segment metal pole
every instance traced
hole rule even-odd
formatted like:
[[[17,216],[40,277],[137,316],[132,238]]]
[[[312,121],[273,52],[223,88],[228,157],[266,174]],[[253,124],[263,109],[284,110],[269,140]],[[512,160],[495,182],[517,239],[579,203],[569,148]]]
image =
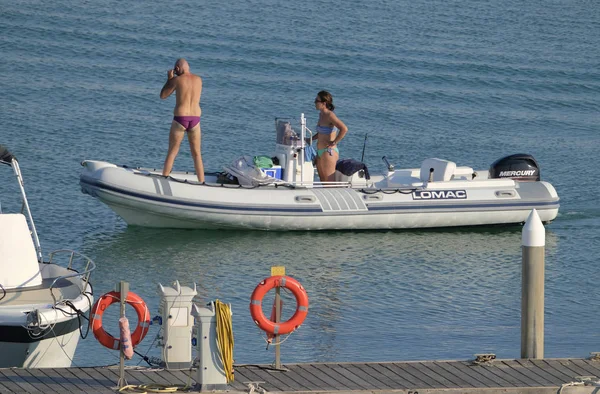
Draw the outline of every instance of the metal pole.
[[[125,317],[126,301],[128,295],[129,287],[129,283],[124,281],[120,281],[118,285],[118,290],[120,293],[120,318]],[[125,359],[124,350],[122,345],[120,342],[120,359],[119,376],[118,387],[121,388],[128,384],[127,383],[125,378],[125,374],[124,365]]]
[[[361,158],[361,162],[364,162],[364,157],[366,145],[368,133],[366,133],[364,138],[363,147]]]
[[[18,180],[19,187],[22,195],[23,205],[26,208],[28,217],[35,246],[37,254],[38,260],[41,264],[43,262],[43,258],[41,246],[31,212],[24,188],[24,182],[21,171],[20,172],[20,167],[16,159],[13,159],[11,163],[14,173]]]
[[[544,259],[545,251],[545,229],[536,210],[533,209],[522,230],[522,289],[521,312],[521,358],[544,359],[544,278],[545,263]]]
[[[275,369],[281,369],[281,365],[280,342],[280,335],[275,335],[274,339],[276,344],[275,347]],[[281,320],[281,310],[280,305],[281,301],[280,294],[280,289],[278,286],[276,289],[275,299],[276,317],[276,323],[279,323]]]
[[[304,182],[304,154],[305,136],[306,120],[304,116],[304,113],[301,113],[301,140],[300,144],[301,150],[296,152],[299,156],[300,168],[300,183]]]

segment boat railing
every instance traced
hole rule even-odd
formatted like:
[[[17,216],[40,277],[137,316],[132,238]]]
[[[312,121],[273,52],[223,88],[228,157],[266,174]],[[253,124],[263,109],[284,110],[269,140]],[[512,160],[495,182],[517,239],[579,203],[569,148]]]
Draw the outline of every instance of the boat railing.
[[[55,278],[49,288],[56,305],[57,301],[53,290],[58,282],[65,279],[76,277],[80,277],[83,281],[83,285],[80,292],[83,294],[88,286],[90,276],[92,271],[95,270],[96,266],[93,260],[87,256],[81,253],[68,249],[60,249],[54,251],[49,254],[49,258],[47,264],[52,264],[55,256],[60,254],[69,255],[69,262],[66,268],[74,272],[73,274],[63,275]],[[73,268],[73,263],[78,259],[85,261],[83,271],[79,272]]]

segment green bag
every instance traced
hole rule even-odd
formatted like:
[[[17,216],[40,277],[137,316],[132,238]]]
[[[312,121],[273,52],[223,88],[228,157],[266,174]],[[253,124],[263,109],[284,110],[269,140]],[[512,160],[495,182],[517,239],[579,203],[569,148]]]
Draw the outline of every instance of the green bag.
[[[273,166],[273,162],[271,158],[263,155],[264,156],[254,156],[253,161],[255,166],[259,168],[272,168]]]

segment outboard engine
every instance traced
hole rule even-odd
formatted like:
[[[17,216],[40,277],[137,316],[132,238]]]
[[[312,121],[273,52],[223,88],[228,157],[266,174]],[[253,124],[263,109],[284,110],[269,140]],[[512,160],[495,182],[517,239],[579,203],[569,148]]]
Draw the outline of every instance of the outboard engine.
[[[530,154],[515,154],[496,160],[491,166],[489,172],[489,178],[509,178],[521,181],[540,181],[540,170],[537,162]]]

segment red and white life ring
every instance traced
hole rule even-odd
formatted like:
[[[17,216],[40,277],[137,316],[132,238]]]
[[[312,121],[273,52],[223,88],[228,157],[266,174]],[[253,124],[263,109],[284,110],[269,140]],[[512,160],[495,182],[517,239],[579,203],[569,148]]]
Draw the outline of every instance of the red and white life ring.
[[[286,276],[272,276],[262,281],[254,290],[251,296],[250,310],[253,320],[261,329],[269,334],[280,335],[291,333],[301,325],[307,316],[309,304],[307,293],[301,284],[293,278]],[[285,322],[277,323],[268,319],[264,314],[262,307],[262,301],[265,295],[272,289],[277,287],[283,287],[291,291],[296,299],[296,310],[293,316]]]
[[[120,339],[112,336],[105,330],[102,324],[102,316],[108,306],[120,301],[120,292],[113,291],[103,295],[97,300],[92,309],[90,324],[95,338],[104,346],[110,349],[120,350]],[[127,295],[126,303],[133,307],[136,312],[138,320],[135,331],[131,335],[131,342],[133,347],[140,343],[147,334],[150,323],[150,313],[146,304],[140,296],[130,291]]]

